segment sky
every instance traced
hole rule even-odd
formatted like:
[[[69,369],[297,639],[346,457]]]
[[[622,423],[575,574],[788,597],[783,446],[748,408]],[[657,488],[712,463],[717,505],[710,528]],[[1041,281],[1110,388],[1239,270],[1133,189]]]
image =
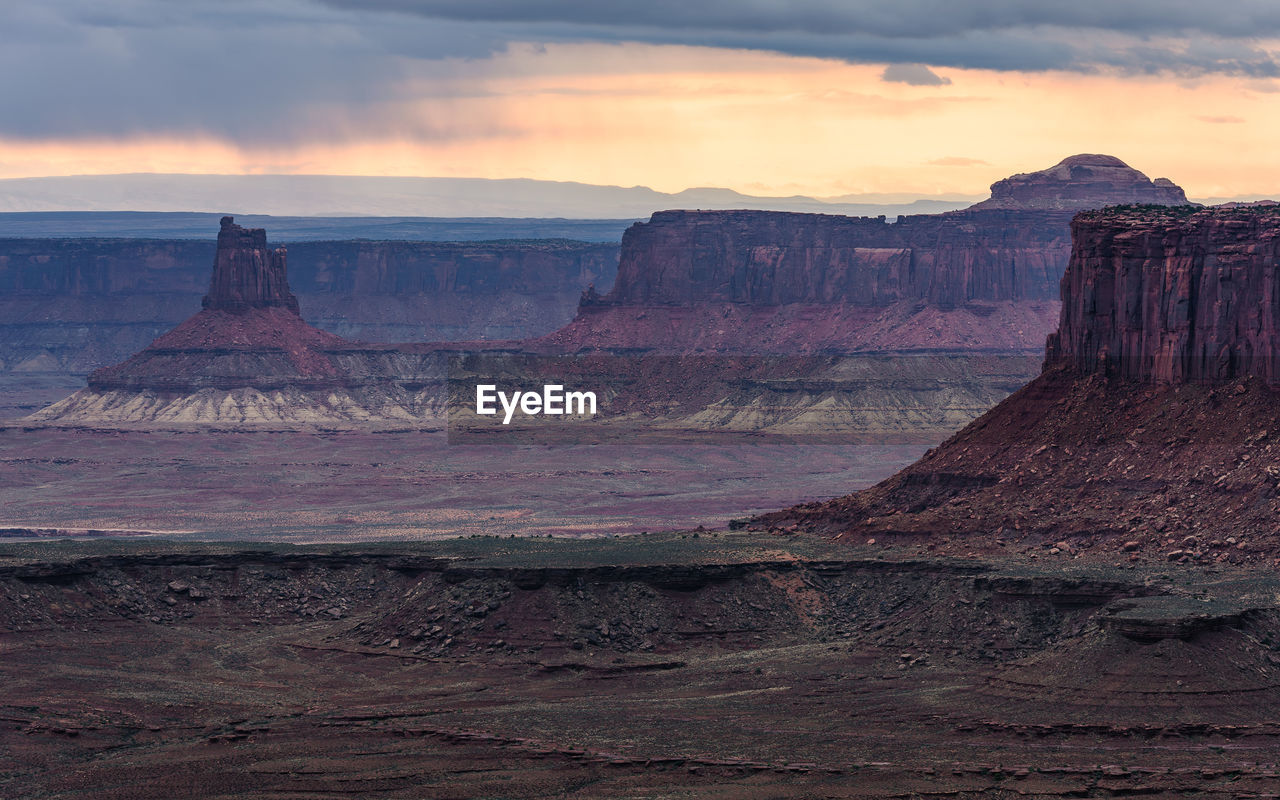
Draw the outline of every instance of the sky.
[[[1214,3],[1156,0],[1032,3],[1013,0],[721,0],[622,2],[598,0],[94,0],[0,0],[0,108],[0,178],[139,172],[388,175],[561,180],[671,190],[714,185],[753,194],[829,196],[870,193],[980,196],[1001,176],[1045,168],[1076,152],[1112,153],[1153,177],[1169,177],[1197,197],[1280,196],[1280,2],[1259,0]]]

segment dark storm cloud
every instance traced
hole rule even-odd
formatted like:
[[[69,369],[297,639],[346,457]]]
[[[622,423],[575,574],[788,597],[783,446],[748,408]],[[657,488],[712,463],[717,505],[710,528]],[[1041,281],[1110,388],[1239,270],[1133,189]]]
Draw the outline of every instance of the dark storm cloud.
[[[882,81],[903,83],[916,86],[939,86],[951,84],[951,80],[938,75],[923,64],[891,64],[886,67],[881,76]]]
[[[504,46],[506,36],[488,26],[434,20],[408,25],[386,13],[361,15],[303,0],[283,0],[273,3],[204,0],[174,3],[163,0],[54,0],[8,9],[0,38],[0,105],[0,135],[37,138],[48,136],[113,136],[140,133],[210,133],[248,142],[286,141],[304,136],[321,140],[366,132],[366,128],[388,123],[376,114],[377,105],[399,99],[410,65],[425,58],[483,57]],[[416,120],[410,133],[416,137],[454,136],[456,120]]]
[[[644,3],[584,2],[580,0],[323,0],[335,7],[387,10],[409,16],[481,23],[530,24],[550,38],[622,40],[745,48],[865,62],[919,62],[931,65],[1016,70],[1064,69],[1089,72],[1105,66],[1132,72],[1222,73],[1267,76],[1280,74],[1275,58],[1255,43],[1260,38],[1280,36],[1280,4],[1270,0],[1240,0],[1230,3],[1205,3],[1201,0],[1080,0],[1046,3],[1017,0],[900,0],[890,3],[876,0],[650,0]]]
[[[656,28],[748,31],[755,32],[805,31],[827,35],[856,33],[898,38],[931,37],[993,30],[1050,26],[1146,34],[1195,33],[1247,37],[1280,33],[1280,7],[1272,0],[1242,0],[1214,4],[1196,0],[1077,0],[1067,3],[1028,2],[1021,0],[756,0],[747,3],[742,0],[649,0],[645,2],[585,2],[581,0],[326,0],[332,4],[362,8],[380,8],[458,20],[500,22],[546,22]]]

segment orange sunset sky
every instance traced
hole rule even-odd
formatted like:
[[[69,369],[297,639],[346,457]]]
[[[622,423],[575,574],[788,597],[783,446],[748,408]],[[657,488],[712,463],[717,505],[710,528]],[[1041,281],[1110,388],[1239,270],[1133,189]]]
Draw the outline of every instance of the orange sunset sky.
[[[629,20],[566,36],[564,4],[548,3],[548,19],[506,18],[500,9],[478,21],[449,3],[372,10],[296,0],[279,3],[228,3],[245,20],[272,11],[253,32],[141,1],[130,6],[155,16],[148,33],[135,18],[94,18],[89,3],[54,3],[55,12],[19,14],[19,27],[56,39],[46,58],[77,45],[69,65],[45,68],[32,48],[21,91],[9,88],[8,114],[28,121],[0,123],[0,178],[133,172],[340,174],[547,179],[677,190],[716,185],[754,194],[984,195],[991,182],[1014,172],[1041,169],[1077,152],[1113,153],[1152,177],[1169,176],[1196,198],[1280,195],[1280,152],[1273,142],[1280,118],[1280,83],[1269,63],[1276,42],[1243,23],[1229,30],[1093,30],[1087,21],[1035,23],[987,32],[969,21],[926,38],[908,55],[946,54],[935,61],[834,57],[800,51],[823,48],[790,44],[771,51],[770,30],[756,32],[750,44],[710,28],[701,43],[659,41],[650,20]],[[1012,36],[1024,44],[1044,29],[1062,64],[983,64],[982,53],[956,52],[975,35]],[[444,39],[482,31],[487,42],[475,52],[405,43],[418,30]],[[802,33],[823,43],[896,41],[894,30],[866,32],[852,16],[844,39],[823,39],[821,25]],[[279,59],[256,51],[285,40]],[[1102,35],[1115,41],[1099,56],[1095,40]],[[23,34],[10,29],[13,47],[24,50]],[[780,36],[797,39],[781,15]],[[1202,39],[1216,43],[1210,56],[1200,54]],[[247,37],[242,51],[226,44]],[[799,4],[817,13],[825,4]],[[1235,52],[1250,54],[1242,67]]]

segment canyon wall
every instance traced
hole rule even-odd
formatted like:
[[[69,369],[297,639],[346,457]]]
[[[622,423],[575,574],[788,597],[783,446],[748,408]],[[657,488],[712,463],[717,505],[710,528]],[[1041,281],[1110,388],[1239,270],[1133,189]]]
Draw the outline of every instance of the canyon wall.
[[[1048,340],[1044,368],[1036,378],[908,468],[868,490],[831,501],[793,508],[769,519],[769,524],[800,525],[846,538],[924,542],[958,553],[1016,547],[1025,553],[1066,558],[1084,554],[1130,562],[1152,559],[1182,563],[1280,565],[1280,534],[1274,523],[1280,511],[1280,390],[1280,211],[1274,206],[1205,209],[1122,206],[1079,214],[1073,222],[1073,253],[1061,286],[1063,306],[1059,328]]]
[[[551,331],[570,320],[583,287],[611,285],[617,264],[618,245],[549,240],[457,243],[435,242],[315,241],[288,244],[289,280],[304,316],[317,326],[343,336],[370,341],[415,341],[519,338]],[[200,309],[216,247],[213,241],[102,239],[0,239],[0,374],[27,381],[38,375],[78,376],[128,357]]]
[[[586,294],[574,322],[544,340],[560,350],[627,349],[738,351],[781,353],[890,351],[895,350],[1038,351],[1056,321],[1058,284],[1070,253],[1070,211],[991,210],[907,217],[898,220],[755,211],[713,212],[674,211],[655,213],[649,222],[633,225],[624,235],[618,276],[611,292]]]
[[[686,305],[691,299],[765,305],[801,303],[836,303],[872,307],[910,299],[951,306],[975,300],[1052,300],[1069,251],[1069,212],[990,211],[904,217],[891,224],[886,219],[752,211],[714,212],[671,211],[654,214],[649,222],[633,225],[624,235],[618,277],[612,291],[597,301],[604,305]]]
[[[589,285],[611,287],[618,265],[619,245],[556,240],[493,242],[378,242],[355,241],[299,242],[289,244],[290,279],[308,321],[345,337],[367,341],[393,342],[519,339],[551,332],[571,320],[582,290]]]
[[[1071,261],[1061,285],[1064,301],[1059,329],[1049,340],[1047,360],[1081,373],[1099,373],[1155,383],[1217,383],[1251,375],[1273,385],[1280,382],[1280,214],[1272,206],[1197,211],[1187,209],[1116,208],[1082,214],[1073,222],[1074,243]]]
[[[1058,319],[1059,282],[1071,252],[1070,218],[1079,211],[1126,203],[1186,205],[1184,191],[1165,178],[1153,180],[1113,156],[1081,153],[1039,172],[1018,174],[992,184],[992,198],[963,211],[887,219],[762,211],[663,211],[625,232],[617,280],[609,293],[587,292],[573,324],[547,338],[548,345],[561,349],[665,350],[694,349],[780,353],[899,351],[1038,351]]]

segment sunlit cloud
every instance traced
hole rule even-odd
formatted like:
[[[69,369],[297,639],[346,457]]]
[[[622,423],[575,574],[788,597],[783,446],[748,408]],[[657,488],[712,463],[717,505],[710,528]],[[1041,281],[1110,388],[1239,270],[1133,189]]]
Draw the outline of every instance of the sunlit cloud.
[[[964,157],[946,156],[941,158],[931,159],[927,163],[932,166],[955,167],[989,166],[989,162],[979,159]]]
[[[834,196],[853,193],[982,194],[990,183],[1009,174],[1042,168],[1078,151],[1113,153],[1153,176],[1171,177],[1195,196],[1272,193],[1280,186],[1280,165],[1268,133],[1280,122],[1272,60],[1280,19],[1269,4],[1237,3],[1227,15],[1182,2],[1043,6],[997,2],[888,4],[817,2],[594,4],[543,2],[318,2],[314,0],[54,1],[12,8],[0,33],[0,68],[23,79],[0,82],[0,177],[130,172],[410,175],[567,180],[678,191],[692,186],[720,186],[758,193]]]

